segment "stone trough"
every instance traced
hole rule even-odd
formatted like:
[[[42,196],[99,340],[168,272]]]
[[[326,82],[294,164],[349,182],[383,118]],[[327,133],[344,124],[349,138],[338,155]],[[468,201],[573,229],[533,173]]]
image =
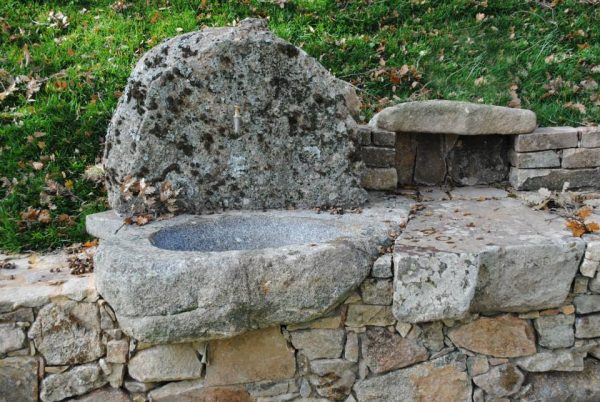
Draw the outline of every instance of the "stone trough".
[[[375,202],[361,213],[349,213],[342,215],[318,214],[314,211],[231,212],[206,216],[185,215],[139,227],[121,227],[123,220],[111,211],[90,216],[87,222],[88,231],[102,240],[95,259],[96,284],[99,291],[114,309],[121,325],[128,334],[143,341],[158,343],[229,337],[250,330],[274,325],[304,322],[319,317],[344,300],[367,276],[381,246],[392,244],[389,235],[406,223],[409,207],[407,200],[394,198]]]

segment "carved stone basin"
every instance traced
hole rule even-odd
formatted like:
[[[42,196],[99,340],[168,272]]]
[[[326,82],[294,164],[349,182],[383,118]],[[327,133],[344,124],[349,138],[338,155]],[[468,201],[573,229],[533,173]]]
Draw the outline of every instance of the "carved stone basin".
[[[230,337],[248,330],[282,324],[305,322],[319,317],[343,301],[367,276],[378,253],[378,246],[390,243],[389,232],[406,222],[409,203],[402,198],[376,201],[361,213],[350,213],[338,215],[308,211],[231,212],[206,216],[183,215],[166,221],[158,221],[141,227],[131,226],[121,227],[123,220],[111,211],[88,216],[87,231],[102,239],[95,257],[95,277],[97,290],[113,308],[124,331],[138,340],[157,343]]]

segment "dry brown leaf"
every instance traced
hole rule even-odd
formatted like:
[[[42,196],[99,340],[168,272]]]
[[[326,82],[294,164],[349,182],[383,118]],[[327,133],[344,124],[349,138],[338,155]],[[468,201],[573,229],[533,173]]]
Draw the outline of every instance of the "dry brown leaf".
[[[566,108],[577,111],[582,114],[585,114],[586,112],[586,106],[578,102],[574,103],[575,102],[568,102],[563,105],[566,107]]]
[[[44,209],[39,212],[37,219],[37,221],[41,223],[48,224],[52,222],[52,218],[51,218],[49,210]]]
[[[577,217],[583,220],[588,217],[592,214],[592,210],[591,207],[587,206],[584,206],[576,211],[576,213],[575,213]]]
[[[590,223],[585,225],[586,227],[586,231],[590,233],[593,232],[600,231],[600,224],[596,223],[597,222],[592,222]]]
[[[567,228],[571,230],[573,236],[576,237],[580,237],[584,234],[586,233],[586,226],[582,223],[578,221],[573,219],[569,219],[566,224]]]

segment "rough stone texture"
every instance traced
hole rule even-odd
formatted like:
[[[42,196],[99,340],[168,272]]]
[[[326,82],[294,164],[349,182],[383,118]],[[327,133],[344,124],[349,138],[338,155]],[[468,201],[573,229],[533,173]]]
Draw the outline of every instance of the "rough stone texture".
[[[149,343],[165,343],[231,337],[251,329],[283,324],[305,323],[319,317],[344,301],[368,275],[381,245],[389,243],[389,232],[406,222],[410,203],[402,197],[373,198],[370,205],[359,213],[336,215],[308,210],[255,212],[250,211],[198,216],[182,215],[166,221],[159,221],[140,227],[123,227],[116,235],[111,229],[123,220],[111,212],[88,216],[88,231],[103,239],[95,256],[95,277],[98,290],[115,311],[121,328],[130,336]],[[217,247],[223,241],[233,248],[238,243],[267,246],[267,239],[274,247],[213,252],[167,250],[153,246],[154,234],[166,229],[183,226],[209,226],[228,218],[241,223],[250,219],[260,228],[260,219],[271,222],[281,220],[280,226],[293,233],[298,225],[319,230],[299,230],[293,244],[283,245],[264,228],[264,233],[257,228],[248,239],[234,230],[222,233],[225,237],[213,237],[207,244]],[[323,227],[334,234],[334,238],[321,236]],[[179,241],[185,246],[185,237]]]
[[[144,382],[175,381],[188,379],[199,378],[202,374],[202,365],[199,359],[195,348],[188,344],[171,344],[169,345],[160,345],[139,351],[130,360],[128,366],[128,372],[131,377],[139,381]]]
[[[348,311],[346,321],[346,326],[351,327],[378,326],[383,326],[394,325],[396,321],[392,313],[392,309],[390,306],[364,305],[352,304],[348,306]]]
[[[597,127],[591,127],[580,131],[582,131],[581,136],[581,147],[591,148],[595,148],[600,147],[600,129]]]
[[[421,336],[422,341],[424,346],[428,349],[433,352],[437,352],[444,348],[444,341],[443,324],[439,321],[428,323],[422,325],[423,332]]]
[[[11,312],[0,314],[0,322],[33,322],[34,320],[33,310],[30,308],[20,308]]]
[[[371,273],[372,276],[376,278],[390,278],[393,276],[392,269],[392,254],[386,254],[381,256],[375,260]]]
[[[395,165],[397,170],[398,184],[402,185],[413,184],[414,180],[414,171],[417,152],[417,144],[415,134],[407,133],[397,133],[396,138],[396,146],[395,144],[396,154]]]
[[[355,363],[340,359],[324,359],[322,360],[315,360],[310,363],[311,370],[315,375],[311,375],[309,381],[315,387],[317,394],[330,400],[337,401],[344,400],[350,393],[356,378],[357,367]]]
[[[600,168],[580,169],[522,169],[512,168],[510,172],[510,182],[513,187],[518,190],[536,190],[543,187],[554,190],[561,190],[567,181],[570,189],[593,187],[597,188],[600,187]]]
[[[38,359],[33,357],[9,357],[4,359],[0,359],[0,402],[33,402],[38,401]]]
[[[446,156],[445,162],[448,167],[448,178],[450,182],[454,184],[468,186],[479,185],[503,182],[507,179],[509,172],[509,167],[508,152],[510,145],[510,139],[506,137],[498,135],[474,136],[459,136]],[[416,169],[420,169],[417,165]]]
[[[361,160],[369,167],[378,167],[382,168],[389,167],[393,167],[395,159],[395,150],[390,148],[371,147],[367,146],[361,148]]]
[[[447,150],[450,146],[448,137],[444,135],[426,135],[421,138],[415,133],[415,139],[417,146],[416,156],[414,168],[414,183],[424,185],[437,185],[445,182],[447,171],[447,167],[445,159]]]
[[[202,380],[195,380],[191,381],[183,381],[174,383],[170,383],[160,388],[151,391],[148,395],[152,402],[170,402],[174,401],[181,402],[219,402],[223,401],[232,402],[250,402],[253,400],[247,390],[241,387],[207,387]]]
[[[74,399],[74,401],[81,402],[131,402],[131,398],[124,392],[118,389],[108,388],[103,388],[81,397]]]
[[[48,365],[55,365],[78,364],[94,361],[104,354],[104,348],[101,341],[100,319],[97,305],[93,303],[79,303],[68,300],[58,300],[43,307],[39,312],[36,319],[28,333],[29,338],[33,340],[35,346],[43,355]]]
[[[354,332],[347,332],[346,337],[346,342],[344,350],[344,359],[354,362],[358,362],[359,356],[359,344],[358,335]]]
[[[482,374],[486,373],[489,369],[489,364],[488,360],[486,356],[478,355],[467,358],[467,366],[469,374],[473,377]]]
[[[559,153],[554,150],[521,153],[511,150],[509,153],[509,158],[511,165],[520,168],[552,168],[561,166],[561,161]]]
[[[486,373],[473,378],[473,382],[478,386],[484,390],[487,394],[498,397],[502,397],[511,395],[517,392],[523,383],[525,377],[514,365],[510,364],[494,366],[493,368]]]
[[[581,352],[566,350],[559,350],[555,351],[542,351],[533,355],[519,358],[514,361],[519,367],[527,371],[532,372],[563,371],[582,371],[584,368],[584,358],[586,354],[585,352]]]
[[[291,333],[291,342],[294,347],[299,350],[310,359],[329,358],[340,358],[344,347],[344,330],[320,329],[311,330],[295,331]]]
[[[596,167],[600,166],[600,148],[578,148],[576,149],[564,149],[562,157],[562,168],[583,168]]]
[[[120,340],[112,340],[107,342],[106,349],[107,350],[106,357],[107,362],[112,363],[126,363],[129,351],[129,344],[127,340],[122,339]]]
[[[560,220],[549,220],[547,214],[532,210],[515,200],[501,199],[485,201],[452,201],[427,204],[427,208],[411,220],[396,241],[394,251],[395,282],[394,287],[394,315],[399,320],[413,323],[444,319],[460,318],[469,312],[520,312],[557,306],[565,300],[583,254],[584,244],[581,240],[571,237]]]
[[[533,133],[515,136],[514,146],[515,152],[527,152],[569,148],[573,148],[577,147],[578,141],[578,134],[577,129],[570,127],[546,127],[536,129]]]
[[[252,331],[233,338],[213,341],[209,345],[209,363],[207,367],[205,380],[207,385],[226,385],[259,381],[284,379],[293,377],[296,369],[294,352],[289,346],[277,326],[267,329]]]
[[[415,341],[403,338],[399,335],[384,328],[378,327],[369,327],[364,335],[361,336],[362,352],[362,356],[366,361],[369,368],[372,372],[378,374],[404,367],[427,360],[429,355],[426,348],[417,344]]]
[[[306,53],[268,32],[265,20],[246,20],[234,27],[210,28],[169,39],[146,53],[134,68],[109,126],[104,157],[110,206],[125,213],[131,206],[120,195],[119,186],[127,175],[143,177],[153,185],[168,179],[180,191],[178,202],[183,210],[197,213],[225,208],[246,209],[359,205],[366,199],[366,193],[359,187],[353,160],[356,124],[351,115],[357,114],[360,103],[351,85],[337,79]],[[234,117],[237,106],[240,117]],[[235,131],[236,119],[240,129]]]
[[[552,402],[557,401],[590,402],[600,400],[600,362],[588,358],[585,362],[585,367],[583,372],[564,372],[530,373],[528,376],[527,381],[531,386],[530,390],[523,395],[520,400],[524,402]]]
[[[373,129],[372,135],[373,137],[373,142],[375,145],[394,148],[396,143],[396,133],[388,131],[382,130]]]
[[[369,125],[390,131],[416,133],[431,133],[469,135],[496,134],[510,134],[531,133],[536,127],[536,115],[530,110],[518,109],[456,101],[438,100],[430,101],[406,102],[384,109],[372,118]]]
[[[534,326],[539,337],[538,342],[540,346],[553,349],[569,347],[573,345],[574,341],[574,330],[573,326],[575,321],[575,315],[564,315],[549,316],[543,316],[534,320]]]
[[[365,304],[382,305],[391,305],[393,298],[393,287],[392,280],[366,279],[360,286],[362,299]]]
[[[587,314],[600,311],[600,295],[580,295],[575,297],[574,302],[576,308],[577,314]]]
[[[594,314],[586,316],[577,317],[575,323],[575,336],[578,338],[589,338],[600,337],[600,314]]]
[[[357,135],[358,133],[358,138],[359,144],[364,146],[371,145],[372,141],[372,133],[373,129],[371,127],[363,125],[359,125]]]
[[[95,363],[91,363],[74,367],[68,371],[61,373],[49,375],[42,382],[40,397],[45,402],[52,402],[61,400],[69,397],[82,395],[103,386],[108,382],[103,374],[99,365]]]
[[[433,401],[446,402],[471,401],[471,382],[464,370],[464,365],[451,360],[456,355],[448,355],[429,362],[422,363],[409,368],[393,371],[383,375],[357,381],[353,389],[359,401],[395,402],[408,401]]]
[[[470,323],[449,329],[448,335],[454,344],[460,347],[479,353],[489,355],[496,357],[515,357],[531,355],[536,352],[535,336],[533,328],[529,322],[507,314],[491,318],[485,317],[480,318]]]
[[[371,190],[378,190],[383,191],[396,189],[398,177],[396,168],[365,168],[361,178],[361,185],[365,188]]]
[[[18,327],[14,324],[0,324],[0,354],[6,353],[20,349],[24,347],[25,335],[22,329]]]

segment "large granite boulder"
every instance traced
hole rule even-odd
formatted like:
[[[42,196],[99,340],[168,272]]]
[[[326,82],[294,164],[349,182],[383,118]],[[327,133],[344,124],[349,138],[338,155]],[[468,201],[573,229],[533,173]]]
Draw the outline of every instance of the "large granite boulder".
[[[139,207],[140,197],[124,195],[122,184],[136,178],[155,188],[168,181],[178,192],[177,206],[180,210],[197,213],[214,210],[359,205],[367,196],[359,185],[354,140],[357,135],[356,124],[352,116],[357,114],[360,103],[351,85],[335,78],[326,69],[300,49],[268,32],[265,20],[248,19],[235,27],[213,28],[185,34],[166,41],[147,52],[136,65],[109,126],[104,157],[110,206],[124,213]],[[166,200],[150,194],[156,200],[150,209],[160,209]]]

